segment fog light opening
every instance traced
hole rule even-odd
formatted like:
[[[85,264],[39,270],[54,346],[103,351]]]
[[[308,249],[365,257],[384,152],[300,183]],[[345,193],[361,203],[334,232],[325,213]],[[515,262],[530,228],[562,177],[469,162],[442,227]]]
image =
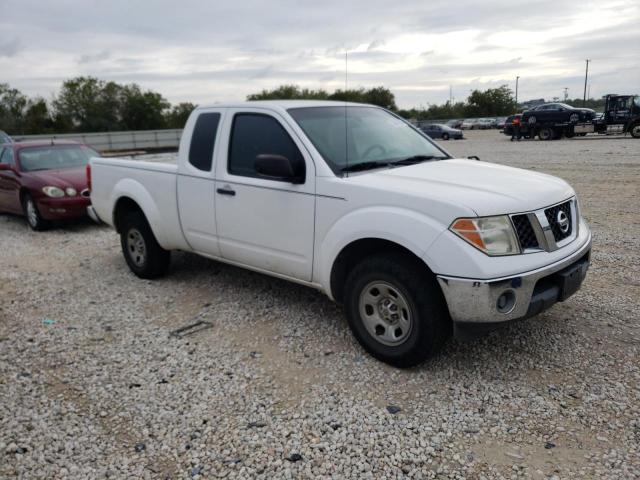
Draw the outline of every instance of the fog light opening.
[[[514,309],[516,301],[516,296],[514,290],[507,290],[501,294],[498,298],[496,305],[498,312],[505,314],[509,313]]]

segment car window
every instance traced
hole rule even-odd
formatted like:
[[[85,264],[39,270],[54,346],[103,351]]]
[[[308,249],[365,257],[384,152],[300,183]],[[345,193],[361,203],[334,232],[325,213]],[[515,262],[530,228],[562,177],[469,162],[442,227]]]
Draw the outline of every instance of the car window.
[[[195,124],[190,146],[188,159],[189,163],[199,170],[206,171],[211,171],[214,147],[220,118],[220,113],[203,113],[198,116]]]
[[[260,155],[267,154],[284,156],[290,160],[297,171],[304,172],[304,159],[299,149],[278,120],[271,116],[263,114],[245,113],[240,113],[235,115],[233,123],[229,148],[228,165],[228,170],[230,174],[249,177],[262,178],[255,169],[255,160]]]
[[[53,145],[51,146],[38,146],[23,148],[19,150],[20,170],[25,171],[53,170],[83,167],[88,163],[89,159],[95,156],[100,156],[92,149],[82,145]]]
[[[13,150],[12,148],[4,148],[2,152],[0,152],[0,163],[8,164],[10,165],[14,165],[15,163],[14,159]]]

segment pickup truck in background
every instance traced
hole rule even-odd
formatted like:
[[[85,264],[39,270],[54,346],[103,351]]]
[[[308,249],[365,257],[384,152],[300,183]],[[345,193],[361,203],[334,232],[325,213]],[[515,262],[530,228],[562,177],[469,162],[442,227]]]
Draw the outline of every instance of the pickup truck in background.
[[[92,203],[90,215],[115,227],[120,236],[124,257],[131,270],[141,278],[155,278],[168,272],[171,250],[183,250],[316,288],[344,306],[350,327],[360,344],[376,358],[402,368],[415,365],[437,352],[453,333],[461,335],[535,315],[577,291],[585,277],[590,258],[591,232],[582,217],[574,190],[563,180],[544,174],[467,159],[455,159],[416,128],[389,111],[373,106],[334,102],[296,101],[269,101],[197,107],[188,120],[181,140],[177,165],[95,157],[88,168]]]

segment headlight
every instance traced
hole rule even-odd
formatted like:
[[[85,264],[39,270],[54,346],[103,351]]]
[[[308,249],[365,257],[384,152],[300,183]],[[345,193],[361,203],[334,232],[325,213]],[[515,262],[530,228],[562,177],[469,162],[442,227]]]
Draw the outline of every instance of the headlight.
[[[71,187],[69,187],[65,189],[65,192],[67,195],[72,197],[77,195],[77,190]]]
[[[455,220],[450,228],[451,231],[475,247],[487,254],[492,256],[501,255],[511,255],[520,253],[519,245],[510,220],[508,216],[493,216],[495,217],[471,218],[464,218]]]
[[[51,186],[46,186],[42,188],[42,190],[46,195],[50,197],[57,198],[63,197],[65,196],[65,192],[61,189],[59,187]]]

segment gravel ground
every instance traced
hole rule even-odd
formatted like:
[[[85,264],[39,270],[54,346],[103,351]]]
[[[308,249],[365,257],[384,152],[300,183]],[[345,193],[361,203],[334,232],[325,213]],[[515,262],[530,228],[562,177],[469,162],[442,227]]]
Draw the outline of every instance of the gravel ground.
[[[313,290],[182,253],[174,254],[171,275],[154,283],[137,279],[127,269],[114,231],[85,222],[64,225],[44,233],[31,233],[21,218],[0,214],[0,433],[0,478],[50,479],[137,478],[468,478],[585,478],[640,479],[640,323],[638,313],[640,287],[640,142],[627,138],[584,138],[551,142],[527,141],[512,143],[496,132],[469,132],[467,140],[443,142],[453,153],[555,174],[569,180],[580,196],[582,209],[594,231],[593,264],[582,291],[546,313],[471,342],[451,341],[442,354],[420,367],[406,371],[393,369],[368,357],[352,338],[340,309]],[[200,331],[180,338],[169,333],[196,321],[210,322]]]

